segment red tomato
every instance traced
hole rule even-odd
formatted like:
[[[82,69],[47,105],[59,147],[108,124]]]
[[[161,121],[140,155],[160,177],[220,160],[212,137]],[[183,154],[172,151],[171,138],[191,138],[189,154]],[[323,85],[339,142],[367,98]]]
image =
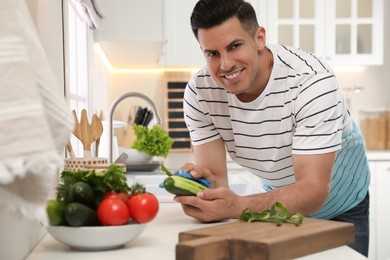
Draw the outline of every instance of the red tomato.
[[[107,198],[102,200],[102,201],[99,205],[97,211],[97,216],[100,223],[105,226],[122,225],[126,224],[128,221],[130,216],[128,208],[125,202],[120,199],[113,197],[109,197]]]
[[[129,197],[126,203],[128,206],[131,218],[138,223],[145,223],[149,222],[153,220],[157,214],[159,209],[159,203],[157,199],[154,194],[148,193],[140,193]]]
[[[123,201],[126,201],[128,197],[128,194],[124,192],[119,192],[109,191],[111,192],[106,192],[104,195],[104,199],[110,197],[117,198]]]

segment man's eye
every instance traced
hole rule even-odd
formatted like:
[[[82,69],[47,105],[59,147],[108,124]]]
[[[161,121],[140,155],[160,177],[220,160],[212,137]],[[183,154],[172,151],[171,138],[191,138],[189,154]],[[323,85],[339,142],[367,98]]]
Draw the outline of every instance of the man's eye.
[[[234,43],[231,47],[232,50],[235,49],[241,45],[242,44],[237,43],[235,45]]]
[[[218,52],[209,52],[205,55],[209,58],[212,58],[218,55]]]

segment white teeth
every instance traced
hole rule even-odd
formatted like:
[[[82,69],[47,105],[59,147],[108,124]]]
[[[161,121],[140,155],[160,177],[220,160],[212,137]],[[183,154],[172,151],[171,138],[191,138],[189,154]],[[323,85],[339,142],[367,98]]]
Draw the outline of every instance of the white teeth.
[[[225,77],[230,80],[231,79],[233,79],[237,77],[241,72],[242,71],[239,71],[230,75],[226,75]]]

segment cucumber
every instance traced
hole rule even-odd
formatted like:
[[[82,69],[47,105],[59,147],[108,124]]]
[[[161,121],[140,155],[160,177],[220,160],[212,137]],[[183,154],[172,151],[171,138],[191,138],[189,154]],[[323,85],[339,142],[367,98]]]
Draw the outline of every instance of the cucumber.
[[[164,180],[164,188],[170,193],[181,196],[196,196],[196,195],[199,191],[207,189],[208,188],[199,183],[195,181],[179,176],[170,176]]]
[[[81,203],[77,202],[73,202],[66,205],[64,215],[67,222],[70,226],[78,227],[81,226],[94,226],[99,225],[99,223],[97,217],[97,212],[89,207]]]
[[[65,224],[64,212],[65,208],[63,204],[56,200],[48,200],[46,209],[50,225],[55,226],[61,225]]]
[[[85,182],[80,181],[75,183],[71,186],[71,187],[69,191],[69,196],[72,202],[79,202],[95,209],[96,205],[95,200],[96,198],[94,190],[89,184]]]

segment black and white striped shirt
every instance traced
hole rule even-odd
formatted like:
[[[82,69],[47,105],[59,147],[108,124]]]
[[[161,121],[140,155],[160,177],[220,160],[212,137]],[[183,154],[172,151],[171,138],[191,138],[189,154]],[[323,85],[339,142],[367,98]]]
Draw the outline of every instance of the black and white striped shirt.
[[[232,159],[259,177],[273,189],[287,185],[295,182],[292,161],[292,154],[319,154],[340,150],[342,146],[342,136],[352,131],[353,124],[347,109],[343,96],[333,72],[329,66],[309,52],[294,48],[276,45],[269,46],[274,56],[274,63],[268,84],[262,94],[255,101],[244,103],[237,99],[235,95],[228,92],[217,82],[213,80],[205,67],[188,82],[184,97],[184,105],[185,120],[190,133],[193,145],[200,145],[220,138],[224,141],[226,148]]]

